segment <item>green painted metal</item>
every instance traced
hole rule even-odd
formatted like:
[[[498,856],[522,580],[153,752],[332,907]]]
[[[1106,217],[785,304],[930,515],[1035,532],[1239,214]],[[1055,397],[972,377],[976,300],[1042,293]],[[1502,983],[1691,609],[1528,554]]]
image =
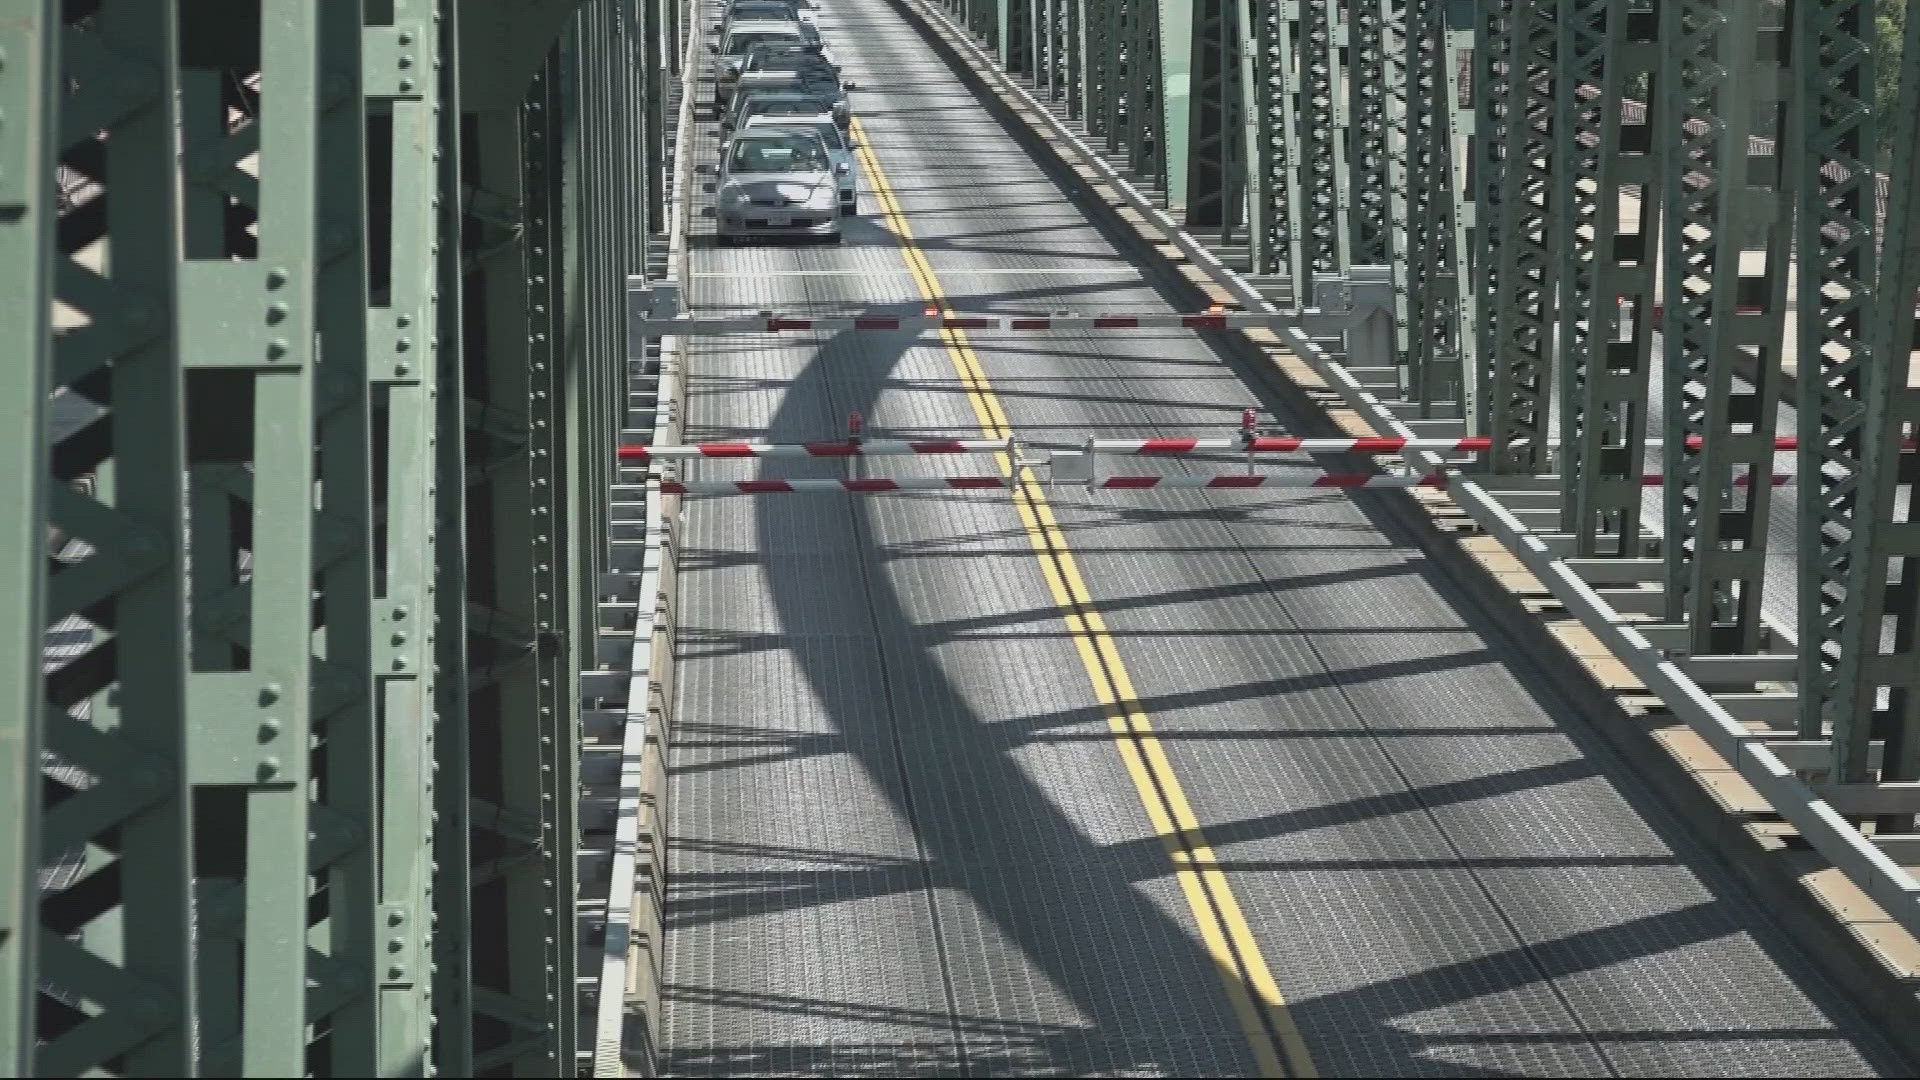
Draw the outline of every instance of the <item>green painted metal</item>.
[[[1883,782],[1920,779],[1920,607],[1920,527],[1914,499],[1920,484],[1920,455],[1901,452],[1902,442],[1920,434],[1920,387],[1914,379],[1916,334],[1914,298],[1920,291],[1920,20],[1908,12],[1895,111],[1882,121],[1891,125],[1893,152],[1884,244],[1876,292],[1867,317],[1866,352],[1859,384],[1866,408],[1858,417],[1859,497],[1850,520],[1852,549],[1844,580],[1846,594],[1831,707],[1836,779],[1865,776],[1870,738],[1885,739]],[[1880,830],[1913,829],[1913,814],[1883,816],[1876,824]],[[1877,698],[1886,693],[1886,711],[1876,714]]]
[[[1232,243],[1245,218],[1246,204],[1245,96],[1241,76],[1241,52],[1237,6],[1232,0],[1200,0],[1195,6],[1191,69],[1193,74],[1186,176],[1186,223],[1192,230],[1213,229],[1224,243]]]
[[[1579,555],[1636,555],[1641,547],[1640,528],[1647,429],[1647,393],[1651,362],[1651,320],[1639,315],[1651,311],[1657,250],[1659,147],[1649,111],[1658,101],[1628,101],[1636,86],[1652,87],[1658,61],[1658,17],[1649,5],[1628,0],[1563,0],[1560,11],[1562,67],[1572,85],[1588,89],[1560,96],[1555,123],[1571,143],[1554,197],[1560,232],[1570,246],[1563,268],[1560,338],[1561,474],[1566,525]]]
[[[1558,71],[1557,0],[1516,0],[1506,28],[1507,102],[1498,128],[1486,134],[1503,141],[1500,190],[1488,210],[1497,208],[1495,277],[1497,294],[1492,298],[1488,435],[1505,451],[1488,455],[1494,467],[1536,474],[1546,470],[1552,383],[1552,336],[1560,270],[1561,239],[1552,201],[1555,174],[1566,148],[1556,137],[1552,121]]]
[[[1408,394],[1422,419],[1460,417],[1462,408],[1462,342],[1471,339],[1470,298],[1463,296],[1456,220],[1465,201],[1465,187],[1454,168],[1455,116],[1458,96],[1453,55],[1470,33],[1448,19],[1448,7],[1436,2],[1409,4],[1407,19],[1406,204],[1406,299]]]
[[[1158,0],[1156,30],[1158,35],[1157,48],[1159,56],[1156,137],[1165,178],[1164,188],[1168,207],[1180,213],[1188,206],[1188,194],[1194,28],[1197,15],[1195,0]]]
[[[1689,161],[1689,172],[1667,168],[1661,245],[1664,264],[1665,444],[1676,448],[1691,436],[1707,440],[1701,452],[1664,454],[1668,619],[1688,623],[1696,652],[1752,652],[1759,644],[1770,484],[1733,485],[1737,474],[1770,475],[1780,383],[1780,351],[1791,228],[1781,159],[1750,159],[1749,137],[1782,138],[1770,121],[1783,113],[1785,35],[1778,9],[1759,0],[1734,3],[1677,0],[1662,7],[1660,81],[1674,110],[1661,130],[1668,161]],[[1734,386],[1736,372],[1748,381],[1744,391]]]
[[[1500,287],[1502,198],[1505,191],[1507,134],[1512,119],[1508,110],[1512,100],[1512,67],[1516,10],[1521,0],[1486,0],[1475,5],[1475,47],[1470,65],[1471,107],[1474,114],[1473,187],[1475,206],[1470,249],[1473,253],[1472,289],[1477,317],[1473,354],[1482,361],[1475,374],[1475,405],[1470,418],[1482,434],[1490,434],[1496,413],[1492,406],[1496,390],[1504,390],[1494,348],[1504,332],[1499,320],[1502,294]]]
[[[435,571],[432,609],[435,637],[432,880],[432,1062],[437,1075],[460,1077],[473,1075],[474,1017],[470,808],[471,804],[467,600],[467,482],[464,296],[464,201],[460,197],[466,155],[462,143],[463,114],[460,105],[459,4],[447,4],[438,12],[439,86],[441,98],[436,105],[436,140],[439,152],[435,195],[437,278],[434,285],[437,345],[429,354],[437,368],[434,500],[436,506]]]
[[[195,851],[189,826],[188,749],[200,740],[188,727],[183,491],[187,411],[183,382],[176,145],[179,117],[178,12],[172,0],[118,0],[60,28],[60,126],[46,129],[63,170],[61,224],[55,240],[55,297],[72,313],[55,326],[52,380],[69,406],[85,400],[101,407],[52,446],[47,518],[35,523],[36,537],[63,540],[44,581],[45,617],[57,632],[41,707],[45,785],[36,855],[48,879],[39,903],[34,1074],[106,1072],[188,1075],[194,1071],[195,987],[192,896]],[[44,172],[32,181],[44,192],[53,188]]]
[[[1275,107],[1275,100],[1286,100],[1288,32],[1282,0],[1237,0],[1239,23],[1244,28],[1241,67],[1241,85],[1253,88],[1245,110],[1250,268],[1255,275],[1300,280],[1293,262],[1297,248],[1293,239],[1298,213],[1293,204],[1290,162],[1293,156],[1285,110]]]
[[[1293,234],[1301,249],[1296,261],[1300,273],[1294,279],[1295,296],[1305,306],[1315,306],[1313,279],[1315,274],[1345,274],[1349,265],[1345,112],[1343,97],[1336,92],[1341,70],[1336,0],[1290,0],[1294,12],[1287,84],[1292,93],[1286,108],[1293,119],[1294,183],[1299,226]]]
[[[1348,136],[1346,147],[1348,166],[1348,259],[1355,265],[1388,265],[1390,239],[1388,234],[1389,136],[1386,42],[1381,0],[1345,0],[1345,21],[1348,59],[1344,67],[1347,85]]]
[[[48,401],[54,364],[51,312],[56,188],[46,181],[54,172],[53,145],[60,28],[39,0],[8,0],[0,5],[0,276],[12,283],[0,299],[0,354],[11,358],[0,371],[0,565],[0,595],[13,599],[13,610],[0,626],[0,811],[0,1072],[20,1077],[31,1072],[35,1032],[39,845],[46,620],[44,566],[48,552]]]
[[[341,980],[336,992],[308,1000],[307,1020],[326,1035],[330,1063],[343,1074],[388,1075],[378,1050],[384,1029],[378,978],[375,909],[383,851],[380,731],[382,709],[375,670],[376,575],[388,554],[380,550],[381,516],[396,513],[400,498],[383,507],[376,492],[375,405],[370,368],[381,328],[371,324],[369,196],[385,187],[379,152],[369,153],[370,105],[376,84],[392,85],[393,50],[377,48],[361,2],[349,0],[318,11],[319,100],[316,159],[329,165],[316,176],[318,234],[326,239],[316,266],[316,326],[322,358],[315,375],[318,498],[313,525],[314,573],[320,585],[312,636],[311,718],[319,745],[309,814],[317,841],[308,854],[316,900],[306,941],[314,956]],[[210,1058],[218,1072],[231,1070],[231,1049],[221,1046]],[[392,247],[398,252],[405,241],[396,233]]]

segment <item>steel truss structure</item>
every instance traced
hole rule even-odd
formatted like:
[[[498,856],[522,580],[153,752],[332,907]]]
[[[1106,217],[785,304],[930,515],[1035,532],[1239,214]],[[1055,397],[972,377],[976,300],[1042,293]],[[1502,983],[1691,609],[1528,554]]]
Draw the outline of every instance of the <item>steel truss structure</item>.
[[[577,1071],[585,1048],[621,1050],[590,967],[621,899],[606,895],[615,813],[593,790],[605,718],[643,708],[604,657],[607,609],[643,606],[618,555],[636,523],[613,518],[620,452],[666,363],[628,311],[629,289],[667,278],[672,147],[692,9],[668,0],[0,0],[0,402],[0,594],[14,611],[0,634],[0,1069],[13,1074],[547,1075]],[[1485,441],[1491,474],[1447,476],[1445,489],[1630,658],[1628,665],[1903,925],[1920,928],[1919,887],[1885,853],[1920,849],[1920,522],[1915,296],[1920,292],[1920,18],[1907,19],[1894,107],[1875,112],[1875,0],[911,0],[965,28],[1129,197],[1258,318],[1394,438]],[[1798,420],[1797,626],[1768,625],[1763,610],[1779,404],[1790,392]],[[1797,378],[1784,361],[1791,287]],[[1448,464],[1409,449],[1416,478]]]
[[[1876,17],[1890,0],[1131,0],[1079,9],[1080,37],[1055,38],[1043,80],[1003,47],[997,55],[1012,88],[1034,85],[1063,146],[1083,138],[1136,204],[1249,310],[1290,315],[1295,329],[1280,335],[1358,408],[1403,435],[1490,438],[1490,468],[1528,487],[1519,511],[1499,504],[1497,482],[1471,485],[1465,499],[1629,651],[1646,649],[1648,686],[1671,687],[1741,762],[1749,739],[1800,739],[1779,795],[1794,823],[1836,839],[1830,854],[1906,925],[1920,926],[1914,879],[1873,850],[1906,853],[1920,805],[1920,528],[1913,515],[1920,400],[1914,337],[1920,278],[1920,19],[1907,19],[1894,107],[1875,113]],[[1797,625],[1767,623],[1763,613],[1773,485],[1749,481],[1772,472],[1783,398],[1796,407],[1799,463]],[[1029,38],[1024,7],[965,0],[920,0],[987,43]],[[1390,266],[1392,335],[1363,339],[1354,318],[1378,264]],[[1751,678],[1679,682],[1659,662],[1736,659]],[[1620,633],[1626,583],[1658,599],[1646,632]],[[1644,502],[1649,444],[1687,449],[1660,454],[1658,502]],[[1787,363],[1789,272],[1797,260],[1794,378]],[[1783,759],[1767,756],[1751,775],[1772,791]]]
[[[0,729],[0,1070],[12,1075],[503,1075],[572,1073],[582,1045],[579,952],[597,948],[576,863],[581,815],[582,672],[594,669],[598,595],[609,560],[608,492],[627,407],[628,277],[646,274],[652,233],[664,231],[666,105],[683,19],[665,0],[454,3],[438,0],[5,0],[0,7],[0,272],[7,283],[5,508],[7,622]]]

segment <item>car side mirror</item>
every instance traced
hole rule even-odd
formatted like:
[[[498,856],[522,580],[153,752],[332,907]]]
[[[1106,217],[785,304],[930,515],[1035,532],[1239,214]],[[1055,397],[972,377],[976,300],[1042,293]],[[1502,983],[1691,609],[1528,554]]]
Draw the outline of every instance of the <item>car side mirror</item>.
[[[856,82],[849,80],[842,83],[842,88],[846,90],[853,90],[857,89]]]
[[[723,23],[712,23],[710,32],[718,36],[723,31],[724,27]]]
[[[850,173],[850,163],[842,162],[837,167],[837,172],[843,175]]]
[[[717,55],[719,51],[719,44],[715,42],[708,42],[706,45],[707,51],[711,54]]]

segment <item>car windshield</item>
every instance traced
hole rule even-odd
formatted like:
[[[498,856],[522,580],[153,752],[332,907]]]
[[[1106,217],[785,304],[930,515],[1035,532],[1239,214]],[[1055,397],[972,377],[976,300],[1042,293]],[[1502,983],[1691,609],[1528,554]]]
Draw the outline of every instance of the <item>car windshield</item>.
[[[831,151],[838,151],[845,149],[840,132],[836,124],[830,121],[821,121],[810,125],[820,136]]]
[[[791,21],[795,19],[796,11],[790,5],[774,3],[740,3],[733,6],[728,18],[741,21],[764,19]]]
[[[825,111],[822,103],[816,98],[778,98],[758,97],[749,101],[746,107],[745,116],[762,115],[808,115]]]
[[[735,31],[729,34],[725,51],[729,55],[745,55],[753,45],[763,43],[793,43],[799,41],[797,33],[788,30]]]
[[[826,155],[819,142],[809,136],[794,135],[761,136],[737,140],[733,150],[731,170],[738,173],[804,173],[825,171],[828,167]]]

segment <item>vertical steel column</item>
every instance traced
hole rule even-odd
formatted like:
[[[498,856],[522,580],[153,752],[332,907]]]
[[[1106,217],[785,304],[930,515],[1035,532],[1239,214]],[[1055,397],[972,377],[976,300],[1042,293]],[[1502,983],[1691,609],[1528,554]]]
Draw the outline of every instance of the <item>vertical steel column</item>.
[[[30,46],[9,55],[0,79],[61,77],[59,128],[45,127],[34,97],[11,95],[9,119],[58,142],[61,177],[27,145],[0,160],[0,202],[24,206],[58,194],[61,208],[53,275],[10,292],[25,328],[46,326],[48,283],[62,306],[52,355],[56,413],[47,518],[29,518],[32,571],[43,574],[43,623],[22,625],[34,649],[49,649],[43,699],[29,704],[43,725],[26,794],[40,805],[39,831],[25,855],[28,897],[38,900],[36,978],[17,987],[35,1013],[27,1075],[79,1075],[103,1069],[186,1076],[194,1069],[193,872],[185,642],[184,415],[176,317],[178,13],[173,3],[119,0],[45,28],[28,19],[6,20],[6,32],[58,33],[59,59]],[[38,413],[49,408],[45,382],[19,404]],[[21,227],[45,227],[30,211]]]
[[[1082,0],[1082,9],[1088,42],[1085,81],[1085,117],[1089,134],[1102,137],[1109,152],[1116,151],[1120,144],[1119,110],[1120,100],[1118,55],[1120,19],[1118,5],[1092,0]]]
[[[1379,0],[1384,77],[1382,81],[1384,97],[1386,187],[1385,232],[1393,302],[1392,363],[1400,368],[1400,390],[1407,388],[1408,359],[1411,342],[1413,284],[1411,265],[1409,149],[1412,100],[1412,44],[1409,34],[1409,0]]]
[[[1161,0],[1127,0],[1125,11],[1126,52],[1123,66],[1125,105],[1125,133],[1123,138],[1130,168],[1151,185],[1167,190],[1165,132],[1159,112],[1159,101],[1165,88],[1161,78],[1158,7]]]
[[[1003,68],[1010,73],[1030,73],[1033,36],[1033,0],[997,0],[996,43]]]
[[[1353,265],[1381,266],[1389,263],[1388,186],[1389,182],[1386,43],[1381,0],[1345,0],[1348,52],[1346,73],[1349,121],[1348,158],[1348,258]]]
[[[1269,277],[1284,276],[1292,283],[1298,304],[1300,273],[1297,264],[1299,246],[1294,242],[1300,215],[1295,203],[1291,163],[1295,154],[1291,130],[1292,107],[1288,83],[1290,29],[1285,0],[1239,0],[1240,25],[1247,28],[1243,36],[1242,83],[1249,88],[1246,97],[1246,128],[1250,147],[1246,157],[1248,171],[1250,262],[1253,275]]]
[[[1314,306],[1313,281],[1314,274],[1345,275],[1348,265],[1349,226],[1343,217],[1346,206],[1346,151],[1341,137],[1344,120],[1342,103],[1334,88],[1339,78],[1335,6],[1338,0],[1290,0],[1298,17],[1288,56],[1289,120],[1294,137],[1292,141],[1298,227],[1293,234],[1302,251],[1295,260],[1301,271],[1294,281],[1294,295],[1302,306]]]
[[[1191,120],[1191,92],[1195,22],[1202,13],[1194,0],[1158,0],[1156,29],[1159,60],[1157,84],[1159,88],[1156,133],[1168,209],[1178,216],[1188,204]]]
[[[195,637],[218,629],[219,645],[199,640],[188,694],[194,710],[192,776],[203,808],[213,799],[232,800],[230,820],[217,813],[197,822],[196,835],[226,872],[200,879],[210,910],[238,914],[207,921],[238,926],[237,947],[224,962],[205,957],[200,988],[205,1007],[238,1024],[231,1041],[208,1039],[208,1059],[248,1074],[298,1075],[306,1069],[308,999],[341,993],[352,969],[308,962],[310,787],[314,781],[312,625],[314,558],[320,249],[318,226],[319,131],[323,84],[321,18],[314,6],[295,0],[264,0],[258,39],[259,84],[273,89],[241,102],[258,114],[235,125],[224,102],[205,100],[183,125],[184,157],[221,164],[217,186],[252,212],[253,235],[237,231],[231,221],[189,219],[189,255],[180,267],[182,352],[189,369],[191,458],[195,487]],[[247,44],[229,36],[219,50],[228,80],[248,72]],[[201,520],[196,510],[221,495],[199,489],[202,483],[223,485],[230,517]],[[258,187],[246,190],[238,164],[258,147]],[[207,252],[197,234],[224,227],[228,250]],[[248,563],[244,576],[224,556],[235,548]]]
[[[434,594],[439,534],[437,511],[439,264],[435,246],[440,230],[441,87],[433,75],[444,58],[436,32],[441,0],[393,0],[392,24],[367,27],[366,95],[375,112],[386,114],[387,205],[373,212],[388,225],[387,276],[368,315],[368,373],[376,403],[383,411],[384,499],[373,610],[380,828],[378,891],[380,1066],[383,1075],[422,1073],[431,1048],[430,928],[436,714]]]
[[[1775,7],[1764,0],[1675,0],[1664,7],[1662,89],[1676,111],[1664,128],[1668,161],[1690,167],[1666,169],[1667,195],[1663,226],[1666,431],[1665,480],[1668,619],[1689,622],[1695,651],[1749,652],[1758,648],[1770,483],[1735,485],[1736,476],[1770,476],[1779,390],[1783,311],[1791,233],[1775,119],[1782,114],[1782,63],[1786,36]],[[1754,154],[1749,141],[1754,134],[1776,140],[1772,155]],[[1700,452],[1685,452],[1684,439],[1704,438]],[[1736,374],[1750,381],[1747,391],[1734,388]]]
[[[1797,270],[1797,349],[1802,369],[1798,387],[1799,475],[1805,480],[1799,508],[1798,638],[1801,669],[1799,731],[1802,738],[1824,739],[1829,711],[1850,694],[1838,682],[1841,657],[1861,616],[1858,596],[1847,588],[1857,550],[1863,427],[1869,403],[1865,381],[1874,364],[1868,321],[1876,298],[1877,275],[1875,179],[1872,160],[1880,118],[1873,116],[1875,0],[1837,0],[1796,5],[1792,32],[1801,49],[1793,109]],[[1847,726],[1850,735],[1867,731],[1869,715],[1857,715]],[[1865,778],[1858,769],[1846,774],[1855,783]]]
[[[1413,0],[1407,12],[1406,221],[1409,396],[1419,405],[1421,418],[1462,415],[1461,342],[1469,332],[1463,295],[1455,222],[1464,191],[1454,173],[1454,117],[1458,91],[1455,57],[1458,30],[1450,25],[1445,0]]]
[[[393,79],[394,56],[365,25],[363,3],[347,0],[318,9],[320,111],[317,119],[317,223],[315,328],[323,361],[315,367],[317,483],[312,568],[319,594],[313,617],[310,707],[317,752],[312,755],[309,872],[313,877],[309,935],[312,965],[338,983],[333,993],[309,997],[304,1021],[326,1044],[328,1071],[341,1075],[388,1075],[379,1051],[384,1029],[377,935],[393,929],[377,923],[378,861],[387,842],[380,830],[386,812],[377,780],[383,762],[378,742],[379,697],[375,675],[375,594],[381,510],[375,479],[374,392],[369,388],[370,249],[386,215],[369,212],[369,193],[391,187],[384,152],[368,153],[368,86]],[[223,1074],[239,1063],[218,1047],[205,1064]],[[288,1015],[280,1022],[297,1026],[303,1018]],[[384,264],[387,244],[378,243],[379,260]]]
[[[1859,418],[1858,501],[1849,522],[1852,551],[1846,566],[1844,611],[1832,705],[1836,779],[1851,781],[1866,776],[1869,738],[1885,739],[1881,782],[1920,780],[1920,502],[1920,455],[1902,452],[1902,444],[1920,435],[1920,384],[1917,379],[1915,296],[1920,290],[1920,19],[1908,12],[1896,106],[1891,117],[1893,154],[1885,240],[1877,290],[1867,317],[1867,354],[1859,382],[1866,406]],[[1913,814],[1880,818],[1879,831],[1912,831]],[[1888,694],[1885,712],[1876,712],[1882,689]],[[1863,32],[1870,24],[1863,20],[1853,25]],[[1873,142],[1862,140],[1863,155]],[[1868,176],[1863,164],[1854,175]]]
[[[1559,325],[1561,392],[1560,459],[1565,527],[1574,537],[1578,555],[1637,555],[1646,439],[1655,230],[1659,204],[1651,101],[1628,103],[1628,93],[1641,83],[1650,88],[1656,63],[1657,14],[1647,5],[1629,0],[1562,0],[1560,48],[1569,87],[1555,120],[1567,154],[1554,197],[1561,235],[1571,245],[1562,290]],[[1623,315],[1629,302],[1635,315],[1630,324]]]
[[[473,1076],[473,1022],[471,820],[466,531],[467,470],[463,264],[467,254],[464,237],[462,110],[460,106],[459,4],[444,4],[438,12],[439,100],[434,106],[438,157],[435,187],[437,277],[432,295],[436,308],[437,345],[422,361],[436,364],[435,567],[432,613],[435,627],[435,700],[432,895],[433,1063],[438,1076]]]
[[[541,643],[534,656],[541,899],[546,932],[543,961],[549,1043],[543,1055],[546,1069],[570,1068],[576,1043],[574,925],[577,796],[570,783],[577,757],[578,694],[572,691],[576,671],[571,572],[574,491],[571,477],[567,335],[566,222],[563,180],[566,114],[561,52],[557,47],[536,75],[525,106],[523,134],[524,254],[526,265],[531,490],[534,629]]]
[[[1506,170],[1506,149],[1516,117],[1509,110],[1512,98],[1512,73],[1518,0],[1485,0],[1476,4],[1475,37],[1470,82],[1475,124],[1473,160],[1476,173],[1472,178],[1476,209],[1474,222],[1472,291],[1477,315],[1476,338],[1470,343],[1480,363],[1475,373],[1476,407],[1473,416],[1483,430],[1491,431],[1496,345],[1504,332],[1499,323],[1500,307],[1499,267],[1504,240],[1500,231]]]
[[[1191,229],[1217,228],[1223,242],[1230,242],[1243,217],[1245,196],[1241,114],[1243,110],[1236,4],[1229,0],[1198,0],[1192,46],[1191,149],[1187,171],[1187,224]]]
[[[1496,281],[1490,323],[1498,332],[1491,338],[1488,433],[1496,448],[1489,458],[1496,469],[1535,473],[1547,468],[1552,372],[1551,360],[1562,241],[1553,207],[1554,175],[1567,148],[1553,124],[1554,96],[1565,83],[1559,66],[1556,0],[1516,0],[1511,21],[1507,84],[1508,99],[1500,132],[1504,137],[1498,206]]]
[[[1087,44],[1085,22],[1085,0],[1058,0],[1063,24],[1060,41],[1063,80],[1060,97],[1064,99],[1069,120],[1084,120],[1086,116],[1084,90],[1084,79],[1087,57]]]
[[[0,388],[0,594],[10,602],[9,616],[0,625],[0,826],[0,1073],[22,1077],[33,1073],[37,975],[34,959],[38,935],[42,747],[46,654],[46,564],[48,556],[48,404],[54,361],[51,323],[54,226],[59,210],[53,185],[60,28],[50,9],[38,0],[0,1],[0,277],[9,282],[0,304]]]

